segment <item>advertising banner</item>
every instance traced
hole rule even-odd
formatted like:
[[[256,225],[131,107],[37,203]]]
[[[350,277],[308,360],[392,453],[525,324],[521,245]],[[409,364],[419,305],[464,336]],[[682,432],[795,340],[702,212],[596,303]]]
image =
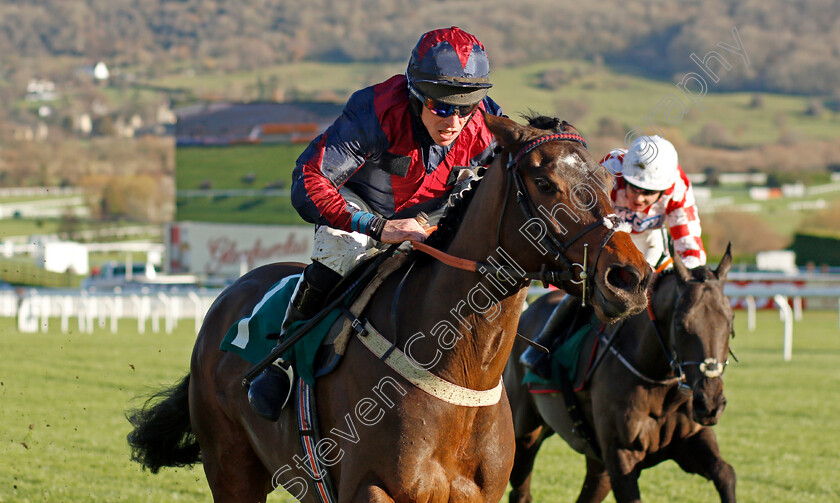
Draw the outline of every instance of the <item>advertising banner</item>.
[[[237,277],[256,267],[275,262],[309,262],[314,244],[314,226],[243,225],[200,222],[177,222],[168,224],[164,234],[167,254],[165,270],[169,274],[193,274],[228,278]]]

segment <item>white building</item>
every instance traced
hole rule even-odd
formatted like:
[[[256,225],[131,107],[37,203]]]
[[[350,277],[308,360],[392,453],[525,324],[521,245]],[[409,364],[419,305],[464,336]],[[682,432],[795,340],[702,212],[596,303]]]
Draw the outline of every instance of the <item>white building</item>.
[[[101,81],[109,80],[110,76],[110,72],[107,66],[104,62],[101,61],[96,63],[96,64],[93,68],[93,75],[94,79]]]

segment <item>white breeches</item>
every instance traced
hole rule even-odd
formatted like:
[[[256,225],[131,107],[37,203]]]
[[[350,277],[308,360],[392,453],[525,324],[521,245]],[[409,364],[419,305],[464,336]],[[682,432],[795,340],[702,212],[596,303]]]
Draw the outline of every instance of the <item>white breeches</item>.
[[[314,239],[314,246],[311,260],[317,261],[343,276],[347,275],[350,270],[364,259],[377,253],[384,244],[364,234],[356,232],[349,232],[322,225],[316,228]],[[346,187],[341,187],[340,192],[349,204],[364,211],[373,213],[372,209],[358,196]]]
[[[356,232],[348,232],[320,225],[315,231],[314,246],[312,260],[317,261],[344,276],[357,264],[366,257],[379,251],[376,245],[381,243],[364,234]]]

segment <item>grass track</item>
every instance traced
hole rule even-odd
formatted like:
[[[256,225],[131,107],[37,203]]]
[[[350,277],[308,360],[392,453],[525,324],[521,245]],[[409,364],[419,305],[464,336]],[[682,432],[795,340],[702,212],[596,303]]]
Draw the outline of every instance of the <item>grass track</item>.
[[[178,147],[175,152],[178,166],[176,183],[178,190],[196,190],[204,180],[211,182],[213,189],[261,189],[271,182],[284,181],[286,191],[291,188],[291,174],[297,158],[306,146],[301,144],[287,145],[241,145],[226,147]],[[178,197],[176,202],[177,208],[176,220],[206,221],[232,223],[277,224],[304,224],[303,220],[293,208],[289,197],[279,196],[219,197]],[[254,174],[253,183],[245,183],[242,179],[245,174]]]
[[[190,323],[181,323],[173,334],[138,334],[136,323],[123,322],[117,335],[101,329],[92,334],[60,334],[55,319],[47,333],[19,334],[12,319],[0,318],[0,497],[0,502],[207,501],[210,497],[202,469],[166,469],[154,477],[129,461],[125,436],[130,428],[123,415],[126,406],[140,404],[134,397],[178,379],[186,371],[194,337]],[[840,501],[840,457],[837,450],[840,445],[840,404],[836,391],[840,385],[840,331],[836,312],[806,311],[804,320],[795,325],[793,361],[785,363],[781,359],[782,327],[775,312],[759,312],[757,332],[747,332],[743,312],[736,314],[737,336],[732,345],[742,363],[731,365],[726,374],[728,407],[716,430],[725,457],[737,471],[739,502]],[[548,502],[574,501],[583,478],[584,461],[557,438],[551,438],[541,452],[533,485],[537,500]],[[671,462],[643,472],[642,493],[647,501],[717,501],[714,486],[699,477],[685,474]]]

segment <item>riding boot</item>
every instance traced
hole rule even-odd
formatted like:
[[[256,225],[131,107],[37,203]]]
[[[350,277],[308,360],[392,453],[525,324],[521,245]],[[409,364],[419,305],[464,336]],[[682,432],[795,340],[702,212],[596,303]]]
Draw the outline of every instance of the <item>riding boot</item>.
[[[332,289],[341,279],[340,275],[318,262],[313,262],[304,271],[299,280],[283,321],[278,343],[284,340],[283,335],[294,322],[312,318],[322,309],[327,296]],[[279,358],[263,370],[251,384],[248,390],[248,400],[258,415],[272,421],[277,421],[283,408],[291,397],[294,379],[294,372],[290,364]]]
[[[572,318],[580,304],[578,299],[567,294],[557,305],[549,317],[538,336],[533,341],[549,349],[549,353],[543,352],[533,346],[529,346],[520,357],[520,363],[529,368],[531,372],[544,379],[552,379],[551,365],[552,357],[551,353],[554,349],[555,341],[561,333],[564,333],[571,327],[567,326],[573,322]]]

